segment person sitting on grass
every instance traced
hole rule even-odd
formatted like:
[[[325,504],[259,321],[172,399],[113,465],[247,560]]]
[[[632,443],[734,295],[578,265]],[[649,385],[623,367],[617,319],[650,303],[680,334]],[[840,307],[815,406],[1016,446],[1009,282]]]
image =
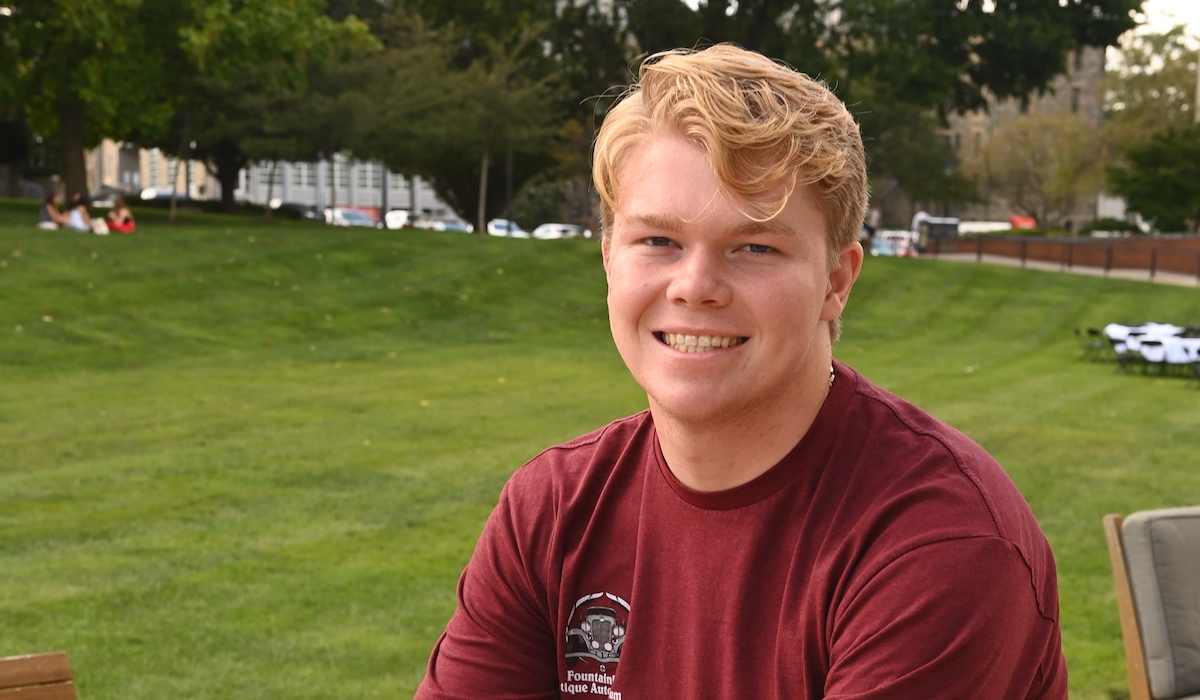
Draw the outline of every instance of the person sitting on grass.
[[[133,233],[135,229],[135,223],[131,211],[129,210],[122,197],[118,196],[114,198],[114,206],[106,216],[108,228],[111,230],[127,234]]]
[[[860,129],[843,103],[823,84],[754,52],[720,44],[702,51],[671,51],[646,59],[638,83],[609,111],[597,136],[592,174],[601,200],[602,251],[611,332],[620,355],[649,400],[647,410],[540,453],[511,475],[458,583],[456,610],[433,651],[416,700],[503,698],[774,700],[1067,700],[1054,556],[1029,506],[999,464],[971,439],[832,358],[841,316],[864,260],[858,235],[867,211],[867,172]]]
[[[86,200],[79,192],[72,195],[68,210],[66,227],[72,231],[83,232],[92,232],[91,219]]]
[[[45,199],[42,207],[39,211],[39,219],[38,228],[43,229],[52,230],[67,226],[68,222],[68,216],[59,211],[58,207],[61,197],[56,191],[48,195]]]
[[[68,218],[67,228],[73,231],[86,233],[90,232],[102,235],[107,235],[109,231],[108,227],[103,219],[92,219],[89,213],[87,200],[79,193],[75,193],[72,197]]]

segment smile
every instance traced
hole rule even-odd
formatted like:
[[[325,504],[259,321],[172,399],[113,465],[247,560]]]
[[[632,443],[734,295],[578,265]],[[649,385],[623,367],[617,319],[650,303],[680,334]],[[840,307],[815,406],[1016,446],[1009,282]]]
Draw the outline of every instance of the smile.
[[[703,335],[691,335],[672,333],[656,332],[655,336],[663,343],[683,352],[694,353],[705,352],[716,349],[739,345],[747,341],[747,337],[734,337]]]

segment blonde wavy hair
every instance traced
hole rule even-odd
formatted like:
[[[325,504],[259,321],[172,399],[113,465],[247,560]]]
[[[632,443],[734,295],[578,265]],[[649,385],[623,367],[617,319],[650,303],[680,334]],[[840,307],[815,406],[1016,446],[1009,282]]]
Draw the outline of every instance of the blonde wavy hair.
[[[607,116],[596,139],[592,174],[600,199],[604,242],[611,236],[621,168],[632,150],[660,133],[681,135],[704,150],[722,183],[751,202],[764,221],[779,213],[796,187],[812,185],[827,226],[830,270],[837,266],[840,252],[859,236],[868,205],[868,187],[863,146],[859,128],[843,103],[822,83],[762,55],[724,43],[699,51],[681,49],[654,54],[642,63],[639,78]]]

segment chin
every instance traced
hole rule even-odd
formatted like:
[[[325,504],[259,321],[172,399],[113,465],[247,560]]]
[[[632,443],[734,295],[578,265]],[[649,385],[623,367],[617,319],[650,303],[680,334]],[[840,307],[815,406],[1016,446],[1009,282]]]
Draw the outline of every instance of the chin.
[[[653,412],[668,416],[677,421],[694,424],[702,424],[717,421],[727,423],[746,412],[750,408],[745,401],[725,397],[711,390],[702,390],[684,391],[647,391],[650,406]]]

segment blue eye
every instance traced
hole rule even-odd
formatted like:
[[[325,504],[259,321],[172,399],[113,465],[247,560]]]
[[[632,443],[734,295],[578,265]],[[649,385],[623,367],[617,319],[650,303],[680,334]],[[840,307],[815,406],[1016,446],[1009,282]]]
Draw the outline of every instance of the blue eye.
[[[671,244],[671,240],[666,237],[651,237],[645,240],[649,245],[657,247],[663,247],[667,246]]]
[[[760,244],[755,244],[747,244],[746,248],[749,252],[757,254],[765,254],[773,251],[773,249],[769,246],[764,245]]]

